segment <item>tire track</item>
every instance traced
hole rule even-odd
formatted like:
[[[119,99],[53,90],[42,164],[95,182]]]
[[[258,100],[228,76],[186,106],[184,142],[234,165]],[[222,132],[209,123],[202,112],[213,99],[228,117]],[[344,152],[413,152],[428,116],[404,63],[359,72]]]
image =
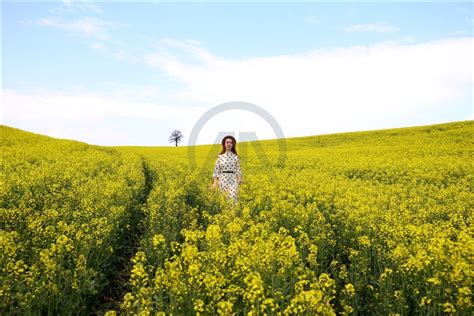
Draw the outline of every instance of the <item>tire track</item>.
[[[108,310],[112,310],[119,311],[121,302],[124,294],[129,290],[129,282],[132,265],[131,259],[137,250],[141,241],[144,229],[144,214],[143,209],[145,206],[149,195],[153,187],[154,181],[153,173],[145,158],[141,157],[142,163],[142,170],[145,181],[144,189],[136,199],[137,203],[130,208],[128,214],[129,218],[125,221],[123,227],[120,227],[119,231],[124,232],[120,234],[121,239],[115,252],[114,259],[106,270],[108,271],[105,278],[106,282],[102,290],[97,296],[96,301],[92,303],[93,306],[89,315],[102,315]]]

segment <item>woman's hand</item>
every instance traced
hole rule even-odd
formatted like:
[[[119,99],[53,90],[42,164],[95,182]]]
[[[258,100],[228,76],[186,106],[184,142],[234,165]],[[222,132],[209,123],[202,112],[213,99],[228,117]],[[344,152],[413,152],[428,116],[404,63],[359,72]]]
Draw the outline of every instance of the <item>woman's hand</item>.
[[[210,187],[208,188],[211,190],[216,189],[218,184],[218,181],[214,181]]]

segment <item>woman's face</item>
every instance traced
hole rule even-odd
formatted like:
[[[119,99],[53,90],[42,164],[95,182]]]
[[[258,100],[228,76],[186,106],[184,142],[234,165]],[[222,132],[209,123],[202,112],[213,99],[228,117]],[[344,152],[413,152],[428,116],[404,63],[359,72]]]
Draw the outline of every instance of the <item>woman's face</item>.
[[[225,141],[225,146],[226,150],[231,150],[233,146],[233,142],[232,139],[228,138]]]

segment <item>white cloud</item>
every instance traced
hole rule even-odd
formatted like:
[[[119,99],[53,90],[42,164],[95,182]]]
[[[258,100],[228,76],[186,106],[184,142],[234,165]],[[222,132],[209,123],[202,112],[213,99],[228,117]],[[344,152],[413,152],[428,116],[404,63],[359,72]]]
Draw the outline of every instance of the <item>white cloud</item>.
[[[64,30],[69,32],[78,33],[86,36],[95,38],[99,40],[105,40],[109,38],[108,31],[110,28],[114,26],[114,23],[105,21],[97,18],[91,17],[86,17],[72,21],[68,21],[63,19],[59,17],[50,17],[46,18],[42,18],[36,21],[37,25],[53,27]]]
[[[142,59],[139,53],[133,51],[125,46],[127,45],[118,41],[108,41],[106,46],[103,42],[97,41],[90,43],[90,47],[100,53],[108,57],[111,57],[121,61],[132,63],[141,63]]]
[[[216,57],[209,52],[197,41],[189,40],[180,41],[175,39],[167,38],[158,41],[155,45],[155,50],[154,54],[145,55],[145,62],[150,65],[163,65],[163,63],[171,63],[174,61],[177,63],[181,63],[184,59],[189,63],[197,63],[197,65],[201,65],[202,63],[206,63],[210,64],[216,62]]]
[[[357,25],[353,25],[343,28],[347,32],[395,32],[399,31],[399,28],[395,26],[387,24],[355,24]]]
[[[472,38],[457,38],[414,44],[404,44],[389,42],[372,45],[321,49],[299,54],[241,59],[215,56],[201,46],[186,42],[167,41],[159,43],[157,52],[146,56],[146,62],[182,82],[183,88],[177,96],[191,102],[199,101],[210,106],[229,101],[244,101],[256,104],[268,110],[281,124],[287,136],[310,135],[321,133],[394,127],[436,123],[438,121],[462,119],[453,113],[463,110],[461,100],[472,97]],[[242,122],[246,117],[235,117]],[[181,51],[176,53],[178,47]]]
[[[79,35],[91,40],[87,44],[93,49],[102,54],[108,55],[116,59],[132,63],[140,62],[140,58],[137,57],[137,53],[130,48],[130,43],[126,43],[113,36],[112,31],[119,27],[127,26],[127,24],[105,20],[99,17],[89,15],[98,15],[102,14],[102,10],[96,5],[91,3],[79,1],[70,1],[66,0],[60,5],[48,11],[50,15],[46,17],[31,21],[31,20],[25,22],[27,23],[46,27],[50,27],[62,30],[72,35]]]
[[[52,27],[66,31],[73,34],[79,34],[87,37],[91,37],[97,40],[106,40],[110,39],[109,30],[118,25],[118,23],[107,21],[97,17],[89,16],[90,15],[98,15],[102,14],[102,10],[96,5],[92,3],[76,1],[65,0],[59,5],[49,10],[49,16],[32,21],[32,23],[42,26]]]
[[[41,91],[21,92],[13,90],[3,90],[2,101],[2,124],[11,126],[55,137],[73,139],[88,142],[94,144],[121,145],[128,144],[145,145],[158,144],[156,138],[166,139],[169,129],[160,129],[161,125],[168,126],[165,122],[179,126],[191,126],[203,109],[192,107],[179,107],[172,105],[164,105],[142,100],[147,97],[156,95],[158,93],[149,87],[142,90],[133,89],[100,94],[83,91],[54,92],[50,91]],[[140,130],[141,125],[153,129],[154,135],[150,135],[151,130]],[[140,134],[136,132],[145,132],[145,134]]]
[[[63,92],[39,91],[24,92],[9,90],[3,91],[3,123],[9,125],[56,137],[76,139],[94,144],[115,145],[125,144],[146,145],[166,145],[169,134],[175,127],[183,131],[186,144],[193,126],[206,110],[218,104],[231,101],[243,101],[253,103],[267,110],[279,123],[286,137],[430,124],[463,119],[472,112],[472,68],[473,38],[454,38],[414,44],[410,43],[385,42],[373,45],[318,49],[298,54],[249,58],[230,58],[215,55],[198,42],[191,40],[164,39],[156,44],[156,51],[143,57],[144,62],[169,76],[182,85],[176,90],[157,89],[153,86],[140,88],[112,86],[114,93],[91,93],[83,90]],[[255,132],[259,139],[276,138],[272,128],[261,118],[250,112],[235,110],[220,114],[209,121],[199,135],[198,144],[213,143],[218,132]]]
[[[50,13],[56,15],[63,15],[68,13],[80,11],[82,12],[98,14],[102,14],[102,10],[97,5],[90,2],[84,1],[78,1],[64,0],[60,5],[53,8],[49,10]]]

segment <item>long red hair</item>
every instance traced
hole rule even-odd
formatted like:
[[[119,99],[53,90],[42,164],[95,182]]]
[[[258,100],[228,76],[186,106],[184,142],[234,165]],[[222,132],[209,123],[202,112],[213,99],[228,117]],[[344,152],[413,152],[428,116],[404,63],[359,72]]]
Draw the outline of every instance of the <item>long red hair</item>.
[[[232,140],[233,144],[231,151],[235,154],[238,155],[236,149],[236,140],[233,136],[229,135],[228,135],[224,137],[221,143],[222,144],[222,148],[221,149],[220,154],[222,154],[226,152],[226,148],[225,145],[226,139],[230,139],[229,138]]]

